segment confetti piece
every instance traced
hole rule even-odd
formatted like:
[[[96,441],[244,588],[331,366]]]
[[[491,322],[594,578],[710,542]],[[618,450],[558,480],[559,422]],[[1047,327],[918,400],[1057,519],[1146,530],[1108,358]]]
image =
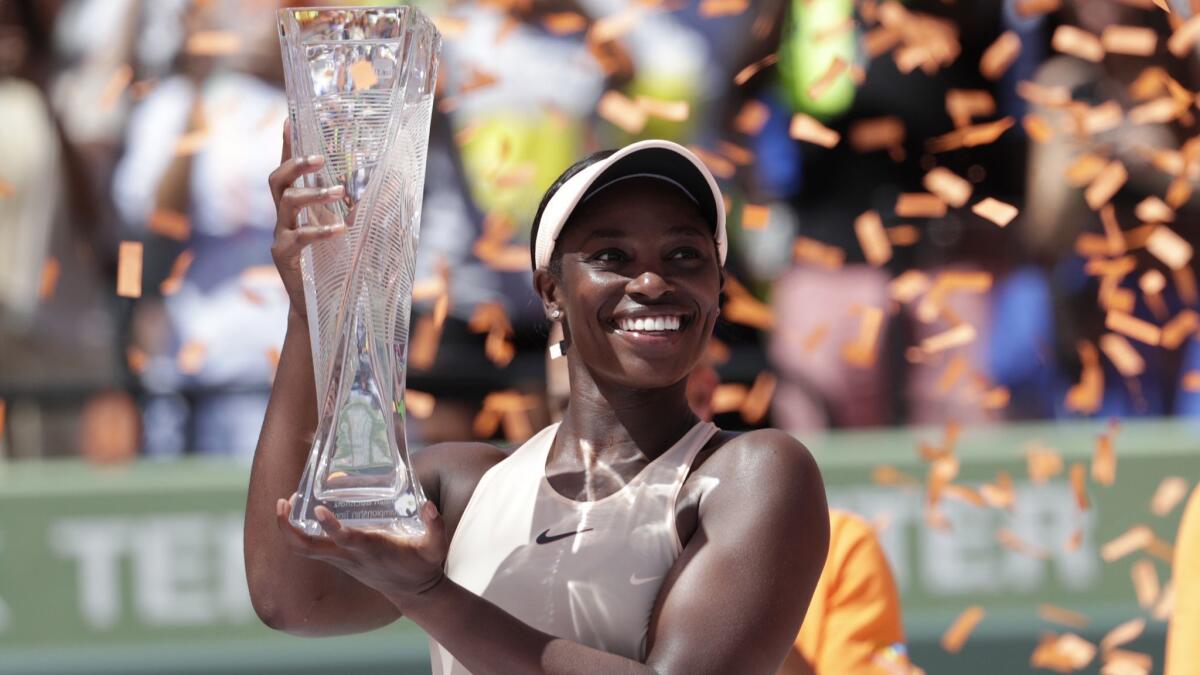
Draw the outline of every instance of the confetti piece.
[[[807,91],[808,97],[814,101],[818,100],[824,96],[840,76],[848,70],[849,66],[848,62],[839,56],[836,56],[831,62],[825,71],[819,76],[815,80]]]
[[[817,349],[819,346],[829,334],[829,325],[826,323],[822,323],[813,328],[804,339],[802,347],[806,353],[810,353]]]
[[[1051,633],[1045,633],[1031,656],[1030,665],[1035,668],[1046,668],[1061,672],[1071,672],[1084,668],[1095,658],[1096,648],[1093,644],[1076,635],[1069,633],[1058,635]]]
[[[1100,40],[1103,50],[1109,53],[1137,56],[1153,56],[1157,47],[1157,33],[1151,28],[1115,25],[1109,25],[1104,28],[1101,34]]]
[[[1074,187],[1081,187],[1092,182],[1108,164],[1108,160],[1095,154],[1087,153],[1076,158],[1068,168],[1065,176],[1069,184]]]
[[[857,338],[852,342],[843,346],[841,353],[842,358],[847,364],[861,368],[868,368],[874,365],[877,354],[877,344],[883,325],[884,311],[876,307],[865,307],[860,309],[861,317]]]
[[[934,194],[926,193],[902,193],[898,196],[894,210],[899,217],[940,217],[945,215],[947,211],[947,203]]]
[[[1007,407],[1011,399],[1011,392],[1006,386],[997,386],[985,392],[981,405],[986,410],[1001,410]]]
[[[1015,501],[1015,491],[1013,481],[1007,471],[999,471],[996,480],[992,483],[985,483],[980,488],[980,493],[986,503],[993,508],[1011,509]]]
[[[1115,482],[1117,463],[1113,442],[1115,427],[1111,427],[1108,431],[1102,434],[1098,435],[1092,459],[1091,470],[1092,479],[1101,485],[1110,486]]]
[[[972,605],[963,611],[954,621],[941,637],[941,645],[944,650],[951,653],[959,652],[975,628],[985,616],[985,610],[980,605]]]
[[[795,139],[812,143],[827,148],[832,148],[836,146],[841,138],[839,133],[826,127],[814,118],[802,113],[797,113],[792,118],[789,129],[790,136]]]
[[[731,296],[723,309],[722,314],[726,320],[766,331],[775,328],[775,319],[773,310],[767,305],[750,296]]]
[[[1021,42],[1017,34],[1010,30],[1003,33],[985,50],[980,60],[979,70],[984,77],[994,81],[1000,79],[1020,54]]]
[[[762,371],[756,377],[753,383],[740,407],[740,413],[743,420],[749,424],[759,424],[766,415],[777,383],[777,378],[768,371]]]
[[[1089,107],[1084,104],[1072,104],[1072,119],[1075,124],[1077,132],[1082,135],[1096,135],[1116,128],[1122,123],[1124,112],[1120,104],[1110,100],[1094,107]]]
[[[950,362],[939,376],[935,384],[935,391],[940,395],[945,396],[963,376],[965,374],[969,364],[963,355],[957,354]]]
[[[1105,663],[1100,671],[1100,675],[1150,675],[1153,663],[1152,658],[1146,654],[1123,650],[1115,650],[1104,654]]]
[[[177,139],[174,148],[175,155],[180,156],[187,156],[195,154],[205,146],[209,139],[209,133],[207,129],[197,129],[197,130],[185,133]]]
[[[551,33],[559,36],[575,34],[584,30],[587,26],[588,21],[586,17],[576,12],[568,11],[564,12],[559,12],[549,13],[545,15],[542,21],[544,27]]]
[[[194,258],[193,253],[189,250],[185,250],[179,254],[173,263],[168,276],[160,283],[160,293],[166,296],[172,295],[178,292],[182,286],[183,280]]]
[[[1184,391],[1193,393],[1200,392],[1200,370],[1193,370],[1184,374],[1181,380],[1181,387]]]
[[[1091,182],[1085,193],[1085,200],[1093,210],[1098,210],[1110,201],[1117,192],[1125,183],[1128,177],[1124,164],[1119,160],[1113,160],[1100,171]]]
[[[1106,328],[1152,346],[1157,346],[1161,338],[1161,329],[1150,323],[1124,312],[1116,311],[1108,311],[1105,324]]]
[[[921,341],[920,348],[923,353],[930,354],[966,345],[971,343],[977,338],[977,331],[971,324],[963,323],[955,327],[925,339]]]
[[[964,206],[970,198],[973,189],[971,183],[943,167],[936,167],[928,172],[923,179],[923,186],[931,193],[947,204],[956,208]]]
[[[876,484],[884,486],[915,486],[921,484],[916,478],[890,465],[878,465],[872,469],[872,479]]]
[[[898,30],[885,26],[879,26],[867,32],[863,39],[863,48],[867,56],[872,59],[894,48],[902,40],[902,35]]]
[[[0,438],[2,438],[4,433],[5,427],[7,407],[7,403],[4,399],[0,399]]]
[[[996,121],[969,126],[954,130],[944,135],[930,139],[926,142],[926,147],[930,152],[937,153],[989,144],[995,141],[1006,131],[1014,125],[1015,121],[1013,117],[1009,116]]]
[[[104,88],[98,102],[101,109],[107,111],[113,109],[132,81],[133,71],[129,64],[121,64],[114,71]]]
[[[1165,124],[1180,117],[1187,109],[1187,104],[1183,105],[1169,97],[1161,97],[1136,107],[1129,111],[1129,120],[1134,124]]]
[[[1034,443],[1026,451],[1027,469],[1030,480],[1036,484],[1043,484],[1049,479],[1063,472],[1063,460],[1061,454],[1056,450]]]
[[[603,95],[596,108],[598,115],[619,128],[631,134],[639,134],[646,124],[647,113],[634,101],[618,91],[610,90]]]
[[[973,118],[990,116],[996,113],[996,102],[990,93],[984,90],[951,89],[947,93],[945,99],[945,108],[955,127],[961,128],[969,125]]]
[[[764,205],[747,204],[743,206],[741,222],[743,229],[752,230],[760,230],[765,227],[769,219],[770,212],[769,207]]]
[[[588,35],[588,41],[594,43],[605,43],[618,39],[631,30],[642,20],[643,14],[639,7],[631,5],[625,9],[613,14],[600,18],[593,23]]]
[[[1048,552],[1030,544],[1020,537],[1014,532],[1007,528],[1001,528],[996,531],[996,540],[1005,548],[1016,553],[1040,560],[1045,559],[1049,556]]]
[[[1135,562],[1131,568],[1131,576],[1138,604],[1144,609],[1150,609],[1160,595],[1160,585],[1158,576],[1153,562],[1148,559],[1142,559]]]
[[[1068,25],[1060,25],[1056,30],[1052,38],[1052,46],[1056,51],[1091,62],[1098,62],[1103,59],[1104,51],[1101,40],[1094,35],[1077,27]]]
[[[1006,227],[1019,213],[1018,208],[990,197],[988,197],[972,206],[972,212],[994,223],[1000,227]]]
[[[742,69],[735,75],[734,82],[736,86],[742,86],[763,69],[775,64],[778,60],[778,53],[773,53],[756,62],[747,66]]]
[[[426,370],[431,368],[436,359],[437,352],[441,334],[441,329],[432,316],[426,315],[418,319],[409,347],[409,362],[416,370]]]
[[[1135,209],[1135,214],[1138,219],[1144,222],[1150,222],[1155,223],[1173,221],[1175,216],[1174,210],[1159,198],[1155,196],[1150,196],[1141,201]]]
[[[1173,318],[1164,325],[1161,332],[1160,346],[1172,350],[1178,348],[1187,338],[1195,333],[1200,326],[1200,314],[1190,309],[1183,309]]]
[[[1061,8],[1061,0],[1018,0],[1015,5],[1015,9],[1020,16],[1024,18],[1028,18],[1056,11]]]
[[[1178,270],[1187,266],[1191,260],[1194,251],[1192,245],[1185,240],[1172,230],[1164,225],[1159,225],[1149,236],[1146,241],[1146,247],[1149,252],[1173,270]]]
[[[39,300],[46,301],[52,297],[56,288],[60,276],[61,268],[61,264],[56,257],[50,256],[44,260],[40,274],[38,296]]]
[[[1100,556],[1105,562],[1112,562],[1132,553],[1147,548],[1155,538],[1153,532],[1146,525],[1135,525],[1122,534],[1113,539],[1101,547]]]
[[[1144,631],[1146,624],[1145,618],[1135,618],[1119,625],[1110,630],[1100,641],[1100,647],[1101,651],[1108,652],[1120,646],[1136,640]]]
[[[689,145],[688,149],[694,153],[709,169],[713,174],[719,178],[731,178],[736,172],[736,166],[731,162],[720,155],[700,147],[693,145]]]
[[[880,150],[901,151],[906,135],[906,131],[903,121],[897,116],[887,116],[858,120],[851,124],[848,135],[848,140],[854,150],[859,153],[865,153]]]
[[[122,297],[136,298],[141,296],[142,290],[142,277],[143,245],[139,242],[125,241],[120,243],[118,255],[117,294]]]
[[[1176,476],[1163,478],[1156,489],[1150,503],[1150,510],[1153,515],[1161,517],[1168,515],[1187,495],[1189,486],[1187,479]]]
[[[1086,628],[1090,624],[1090,619],[1082,613],[1070,610],[1050,604],[1043,603],[1038,606],[1038,616],[1046,621],[1062,625],[1079,630]]]
[[[1173,580],[1168,580],[1160,597],[1151,612],[1151,616],[1156,620],[1166,622],[1174,615],[1176,600],[1175,585]]]
[[[768,120],[770,115],[770,109],[764,102],[752,100],[745,103],[734,120],[734,128],[741,133],[752,136],[758,135]]]
[[[1073,494],[1076,504],[1080,511],[1085,511],[1089,509],[1090,505],[1087,495],[1086,486],[1086,467],[1081,463],[1073,463],[1070,469],[1069,474]]]
[[[893,246],[908,246],[917,243],[920,239],[920,230],[912,225],[901,225],[892,227],[886,229],[889,241]]]
[[[1177,291],[1181,299],[1185,304],[1192,305],[1200,304],[1200,290],[1198,290],[1195,276],[1190,267],[1183,267],[1172,270],[1172,276]]]
[[[637,105],[650,116],[669,121],[684,121],[688,119],[690,112],[689,102],[685,100],[675,101],[667,101],[639,95],[636,100]]]
[[[737,383],[724,383],[717,386],[713,393],[710,405],[714,413],[719,414],[735,411],[741,407],[746,397],[748,389],[745,385]]]
[[[705,18],[713,18],[740,14],[746,11],[749,7],[749,0],[701,0],[699,7],[699,14]]]
[[[1022,124],[1028,136],[1036,143],[1046,143],[1053,137],[1054,131],[1047,120],[1043,117],[1035,113],[1029,113],[1023,119]]]
[[[1135,377],[1143,373],[1145,369],[1145,362],[1141,356],[1125,337],[1112,333],[1108,333],[1100,337],[1098,342],[1101,350],[1115,366],[1122,376],[1129,377]]]
[[[835,247],[804,236],[797,236],[793,245],[794,257],[796,261],[807,262],[829,269],[840,269],[844,263],[845,253],[841,248]]]
[[[1185,204],[1190,198],[1193,190],[1190,182],[1185,176],[1181,176],[1172,181],[1168,188],[1165,198],[1167,204],[1173,208],[1179,208]]]
[[[1076,345],[1082,364],[1080,382],[1074,385],[1069,389],[1066,399],[1065,404],[1068,409],[1088,416],[1098,410],[1103,397],[1104,382],[1103,371],[1100,366],[1098,350],[1088,341],[1081,341]]]
[[[418,419],[427,419],[432,415],[436,402],[435,397],[431,394],[411,389],[406,389],[404,396],[405,409],[407,413]]]
[[[198,31],[188,37],[184,48],[187,53],[196,56],[227,56],[236,54],[242,50],[242,40],[240,35],[231,31]]]
[[[883,227],[881,218],[876,211],[867,211],[856,218],[854,225],[856,235],[867,262],[873,266],[879,267],[887,263],[892,257],[892,248]]]
[[[200,372],[203,366],[207,356],[207,349],[203,342],[196,340],[190,340],[183,345],[177,355],[176,362],[177,367],[180,372],[189,375],[193,375]]]
[[[1185,57],[1192,49],[1200,35],[1200,14],[1193,16],[1177,28],[1167,41],[1167,48],[1173,55],[1179,58]]]
[[[748,165],[754,162],[755,156],[753,152],[740,146],[724,141],[718,141],[720,154],[735,164],[742,166]]]

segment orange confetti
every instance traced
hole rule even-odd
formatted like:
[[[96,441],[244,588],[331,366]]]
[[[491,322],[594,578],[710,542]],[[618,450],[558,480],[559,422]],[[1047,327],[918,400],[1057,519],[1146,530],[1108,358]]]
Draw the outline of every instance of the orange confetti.
[[[1132,553],[1146,548],[1154,541],[1155,537],[1152,531],[1146,525],[1135,525],[1122,534],[1102,546],[1100,552],[1101,558],[1107,562],[1112,562]]]
[[[421,370],[426,370],[432,367],[436,357],[441,334],[441,330],[433,316],[425,315],[418,319],[409,347],[409,362],[414,369]]]
[[[1063,460],[1059,451],[1034,443],[1026,450],[1027,468],[1029,477],[1036,484],[1044,483],[1049,479],[1061,473],[1063,469]]]
[[[117,294],[122,297],[136,298],[141,296],[142,290],[142,277],[143,245],[139,242],[125,241],[120,243],[118,255]]]
[[[769,119],[770,111],[766,104],[756,100],[751,100],[744,104],[734,121],[734,128],[741,133],[752,136],[757,135]]]
[[[948,115],[956,128],[968,126],[973,118],[990,116],[996,113],[996,102],[990,93],[984,90],[951,89],[947,93],[945,99],[945,105]]]
[[[1168,222],[1173,220],[1175,216],[1174,210],[1169,207],[1163,200],[1155,196],[1150,196],[1141,201],[1135,209],[1135,214],[1138,219],[1144,222]]]
[[[1068,25],[1060,25],[1056,30],[1052,38],[1052,47],[1059,52],[1091,62],[1098,62],[1103,59],[1104,51],[1101,40],[1094,35],[1077,27]]]
[[[1146,247],[1149,252],[1173,270],[1182,269],[1188,265],[1192,258],[1194,251],[1192,245],[1172,230],[1164,225],[1160,225],[1152,231],[1146,241]]]
[[[613,14],[600,18],[594,22],[587,36],[589,42],[600,44],[616,40],[634,28],[643,18],[643,14],[639,7],[631,5],[625,9]]]
[[[1113,196],[1118,192],[1128,179],[1128,174],[1124,165],[1120,160],[1113,160],[1100,171],[1091,182],[1085,193],[1085,200],[1093,210],[1098,210],[1103,206],[1109,203]]]
[[[807,237],[799,236],[795,239],[793,247],[795,260],[812,263],[828,269],[839,269],[844,265],[845,252],[840,248],[829,245]]]
[[[989,144],[995,141],[1006,131],[1014,125],[1015,121],[1011,116],[996,121],[964,127],[927,141],[926,147],[930,152],[937,153]]]
[[[1101,34],[1100,39],[1103,50],[1109,53],[1137,56],[1152,56],[1155,52],[1157,45],[1157,33],[1151,28],[1115,25],[1109,25],[1104,28]]]
[[[1153,664],[1152,658],[1147,654],[1123,650],[1114,650],[1104,654],[1104,665],[1100,671],[1100,675],[1150,675]]]
[[[840,134],[826,127],[814,118],[802,113],[798,113],[793,116],[790,124],[789,133],[792,138],[828,148],[834,148],[840,140]]]
[[[753,152],[738,145],[724,141],[718,141],[720,154],[728,159],[735,164],[742,166],[748,165],[754,162],[755,156]]]
[[[160,292],[164,295],[172,295],[178,292],[182,286],[183,280],[194,258],[193,253],[189,250],[185,250],[175,259],[167,278],[162,281],[160,285]]]
[[[894,211],[899,217],[940,217],[945,215],[947,211],[947,203],[934,194],[924,193],[903,193],[898,196]]]
[[[196,56],[227,56],[236,54],[242,50],[242,39],[238,33],[231,31],[198,31],[188,37],[184,48],[187,53]]]
[[[741,222],[743,229],[754,230],[760,230],[765,227],[769,219],[770,207],[763,205],[747,204],[743,206]]]
[[[1055,623],[1079,630],[1086,628],[1090,622],[1090,619],[1082,613],[1070,610],[1050,604],[1044,603],[1039,605],[1038,610],[1038,615],[1044,620],[1050,622]]]
[[[899,117],[893,116],[860,119],[852,123],[849,130],[848,140],[855,152],[864,153],[880,150],[888,150],[894,158],[903,158],[903,145],[906,134],[904,123]]]
[[[876,211],[866,211],[856,219],[854,225],[856,235],[868,264],[879,267],[887,263],[892,256],[892,248],[883,227],[881,218]]]
[[[1110,486],[1115,482],[1117,463],[1113,442],[1113,437],[1115,430],[1110,428],[1107,432],[1098,436],[1092,459],[1091,470],[1092,479],[1101,485]]]
[[[0,438],[2,438],[5,430],[6,415],[7,403],[4,399],[0,399]]]
[[[731,296],[723,309],[722,313],[725,319],[731,322],[749,326],[762,330],[770,330],[774,328],[775,318],[771,307],[750,296]]]
[[[544,27],[552,34],[560,36],[574,34],[582,31],[587,27],[588,19],[577,12],[567,11],[565,12],[559,12],[549,13],[545,15],[542,21]]]
[[[1184,309],[1164,325],[1161,332],[1160,345],[1166,349],[1177,349],[1190,336],[1195,333],[1200,326],[1200,314],[1190,309]]]
[[[756,62],[745,67],[738,72],[734,79],[735,86],[742,86],[763,69],[775,64],[778,60],[778,53],[773,53]]]
[[[1016,553],[1040,560],[1048,557],[1048,552],[1030,544],[1008,528],[1001,528],[996,531],[996,540],[1005,548]]]
[[[1188,481],[1182,477],[1172,476],[1163,479],[1156,489],[1150,504],[1150,511],[1156,516],[1163,517],[1170,513],[1188,494]]]
[[[634,101],[618,91],[610,90],[603,95],[597,107],[597,112],[599,116],[621,129],[632,134],[640,133],[644,127],[647,119],[647,113]]]
[[[129,86],[133,77],[133,70],[129,64],[121,64],[114,72],[106,84],[98,102],[101,109],[107,111],[112,109]]]
[[[1145,369],[1145,363],[1141,356],[1125,337],[1112,333],[1108,333],[1100,337],[1099,342],[1100,349],[1109,359],[1124,377],[1135,377],[1143,373]]]
[[[1026,132],[1035,143],[1046,143],[1053,137],[1054,131],[1049,122],[1042,116],[1035,113],[1028,113],[1023,119],[1023,126]]]
[[[1001,386],[997,386],[987,391],[984,395],[981,405],[986,410],[1000,410],[1008,406],[1011,399],[1011,392],[1007,387]]]
[[[1015,5],[1016,12],[1023,18],[1028,18],[1056,11],[1061,8],[1061,0],[1018,0]]]
[[[1160,582],[1153,562],[1148,559],[1142,559],[1135,562],[1131,568],[1131,576],[1138,604],[1144,609],[1150,609],[1160,595]]]
[[[966,372],[969,365],[966,359],[962,354],[958,354],[953,358],[940,375],[935,384],[935,390],[938,394],[943,396],[947,394],[962,377]]]
[[[717,386],[713,393],[710,404],[714,413],[718,414],[731,412],[737,410],[743,405],[748,391],[745,385],[737,383],[724,383]]]
[[[828,335],[830,326],[826,323],[821,323],[813,328],[804,339],[802,346],[803,350],[807,353],[813,352],[824,340]]]
[[[876,307],[864,307],[859,310],[862,315],[858,335],[855,341],[843,346],[841,353],[843,360],[850,365],[862,368],[868,368],[874,365],[877,354],[877,344],[883,325],[884,311]]]
[[[1079,550],[1083,543],[1084,533],[1082,528],[1076,528],[1064,543],[1063,548],[1065,552],[1073,552]]]
[[[1100,641],[1100,649],[1104,652],[1108,652],[1120,646],[1136,640],[1144,631],[1147,622],[1142,618],[1135,618],[1119,625],[1110,630]]]
[[[1181,379],[1181,386],[1184,391],[1191,392],[1200,392],[1200,370],[1194,370],[1185,373]]]
[[[637,105],[650,116],[669,121],[684,121],[688,119],[690,112],[690,104],[687,100],[667,101],[639,95],[636,100]]]
[[[972,605],[963,611],[954,621],[941,637],[941,645],[944,650],[951,653],[958,653],[971,634],[984,617],[986,612],[980,605]]]
[[[1167,41],[1168,50],[1175,56],[1179,58],[1185,57],[1192,49],[1200,35],[1200,15],[1194,15],[1176,29]]]
[[[1020,54],[1021,42],[1017,34],[1010,30],[1003,33],[985,50],[981,58],[979,68],[981,74],[986,78],[994,81],[1000,79]]]
[[[1073,496],[1075,497],[1077,507],[1082,511],[1086,511],[1090,506],[1086,489],[1086,467],[1081,463],[1073,463],[1069,473]]]
[[[990,197],[988,197],[972,206],[972,212],[994,223],[1000,227],[1006,227],[1019,213],[1018,208]]]
[[[1087,153],[1076,158],[1068,169],[1066,175],[1067,183],[1074,187],[1081,187],[1092,182],[1109,163],[1106,159],[1095,154]]]
[[[1124,312],[1116,311],[1108,311],[1105,326],[1109,329],[1152,346],[1157,346],[1161,338],[1161,329],[1143,320]]]
[[[930,354],[966,345],[971,343],[977,338],[977,331],[971,324],[963,323],[950,329],[922,340],[920,346],[921,351]]]
[[[914,477],[890,465],[878,465],[872,469],[872,479],[877,484],[885,486],[914,486],[919,485],[919,481]]]
[[[40,275],[38,297],[40,300],[45,301],[53,296],[61,271],[61,265],[59,261],[56,257],[50,256],[44,260]]]
[[[176,364],[179,371],[184,374],[193,375],[199,372],[202,368],[207,356],[207,348],[202,342],[195,340],[191,340],[183,345],[177,355]]]
[[[150,214],[147,225],[148,229],[155,234],[180,242],[185,241],[190,237],[191,231],[189,220],[185,215],[176,211],[165,209],[157,209]]]
[[[940,200],[953,207],[961,207],[965,205],[971,196],[973,188],[969,182],[943,167],[936,167],[928,172],[923,178],[923,186],[931,193],[937,196]]]
[[[756,377],[740,407],[740,413],[743,420],[749,424],[758,424],[766,416],[778,379],[768,371],[762,371]]]
[[[367,59],[363,59],[354,63],[349,67],[348,71],[352,81],[354,90],[359,91],[368,90],[374,87],[378,82],[378,77],[371,61]]]
[[[699,7],[699,13],[702,17],[711,18],[741,14],[749,8],[749,0],[701,0]]]
[[[415,418],[420,419],[427,419],[432,415],[436,402],[435,397],[431,394],[411,389],[406,389],[404,397],[405,410]]]
[[[1071,410],[1083,414],[1091,414],[1098,410],[1103,397],[1104,380],[1103,371],[1099,363],[1099,355],[1094,345],[1086,341],[1082,341],[1076,346],[1082,363],[1082,368],[1080,382],[1072,386],[1068,392],[1066,399],[1066,407]]]
[[[730,178],[736,173],[736,166],[724,157],[720,155],[695,145],[692,145],[687,148],[694,153],[709,169],[714,175],[720,178]]]
[[[1069,633],[1058,635],[1051,633],[1045,633],[1031,656],[1030,665],[1035,668],[1044,668],[1066,673],[1084,668],[1095,658],[1096,648],[1093,644],[1076,635]]]
[[[999,471],[995,483],[985,483],[980,488],[980,493],[986,503],[993,508],[1011,509],[1015,499],[1014,485],[1010,475],[1005,471]]]
[[[809,88],[807,92],[808,97],[814,101],[818,100],[823,96],[842,74],[848,70],[849,66],[848,62],[840,57],[835,57],[827,68],[813,83]]]
[[[889,241],[893,246],[908,246],[917,243],[920,239],[920,231],[914,225],[898,225],[898,226],[887,228],[887,233]]]

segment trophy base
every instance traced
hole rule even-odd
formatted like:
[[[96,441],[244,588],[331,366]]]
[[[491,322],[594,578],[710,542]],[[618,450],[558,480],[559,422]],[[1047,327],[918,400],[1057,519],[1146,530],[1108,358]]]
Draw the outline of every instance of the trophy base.
[[[324,530],[313,512],[316,506],[322,505],[331,510],[344,527],[362,530],[377,531],[404,536],[419,537],[425,534],[426,528],[415,506],[401,510],[395,501],[377,502],[322,501],[310,498],[296,504],[289,519],[293,526],[311,536],[326,537]]]

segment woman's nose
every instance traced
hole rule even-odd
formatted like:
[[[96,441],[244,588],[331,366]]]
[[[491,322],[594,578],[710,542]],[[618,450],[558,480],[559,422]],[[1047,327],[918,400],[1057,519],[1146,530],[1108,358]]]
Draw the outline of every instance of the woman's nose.
[[[626,290],[630,296],[641,296],[651,300],[657,299],[674,291],[673,286],[660,275],[652,271],[645,271],[631,280],[627,285]]]

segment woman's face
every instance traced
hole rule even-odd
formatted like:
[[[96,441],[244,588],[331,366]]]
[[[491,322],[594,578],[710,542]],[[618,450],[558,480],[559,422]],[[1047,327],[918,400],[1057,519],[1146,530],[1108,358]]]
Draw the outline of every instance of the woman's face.
[[[633,178],[609,187],[578,207],[556,244],[556,253],[562,255],[562,274],[557,281],[547,274],[538,287],[564,312],[572,358],[582,359],[597,380],[632,389],[654,389],[673,385],[686,377],[704,353],[718,314],[722,277],[712,232],[696,204],[677,188],[653,178]]]

